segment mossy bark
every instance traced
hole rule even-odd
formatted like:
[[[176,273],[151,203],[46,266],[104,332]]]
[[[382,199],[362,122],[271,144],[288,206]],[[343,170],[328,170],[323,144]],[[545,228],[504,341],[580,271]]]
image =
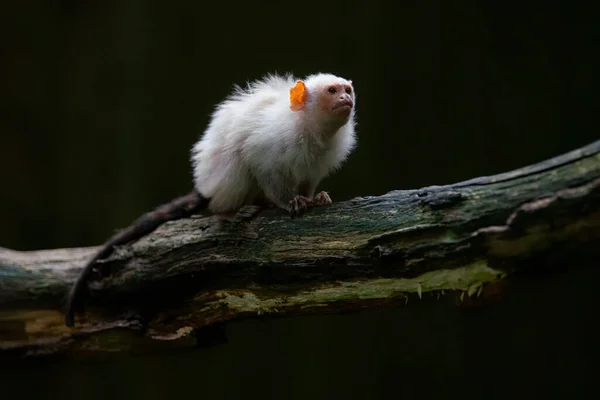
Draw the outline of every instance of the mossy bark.
[[[167,223],[148,236],[132,244],[118,248],[111,257],[101,263],[102,274],[91,284],[86,313],[78,317],[75,329],[64,327],[62,309],[68,288],[97,247],[20,252],[0,248],[0,356],[17,356],[75,352],[128,352],[141,343],[146,352],[169,346],[193,346],[206,328],[242,317],[334,312],[408,302],[409,297],[452,295],[460,301],[484,303],[502,292],[505,280],[534,265],[568,267],[571,257],[597,259],[600,234],[600,141],[545,162],[496,176],[477,178],[456,184],[390,192],[382,196],[358,198],[311,210],[300,219],[292,219],[273,209],[256,214],[253,208],[244,209],[233,221],[217,217],[196,217]],[[549,273],[550,267],[536,270],[538,274]]]

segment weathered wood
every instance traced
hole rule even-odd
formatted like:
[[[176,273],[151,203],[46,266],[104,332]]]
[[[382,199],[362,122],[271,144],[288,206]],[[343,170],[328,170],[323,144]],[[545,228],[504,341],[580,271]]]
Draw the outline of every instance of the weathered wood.
[[[248,208],[233,221],[212,217],[198,217],[167,223],[146,238],[119,249],[100,266],[104,274],[92,284],[86,314],[78,317],[74,330],[63,326],[62,308],[68,288],[96,247],[22,252],[0,249],[0,357],[89,351],[112,352],[163,348],[159,344],[193,346],[201,329],[241,317],[334,312],[406,302],[409,296],[420,297],[452,293],[463,300],[485,298],[498,290],[504,279],[535,264],[547,266],[553,261],[575,257],[595,259],[599,255],[600,219],[600,140],[575,151],[535,165],[491,177],[483,177],[451,185],[390,192],[383,196],[358,198],[311,210],[300,219],[292,219],[272,209],[251,217],[255,209]],[[548,274],[549,267],[536,272]],[[562,268],[572,267],[565,261]]]

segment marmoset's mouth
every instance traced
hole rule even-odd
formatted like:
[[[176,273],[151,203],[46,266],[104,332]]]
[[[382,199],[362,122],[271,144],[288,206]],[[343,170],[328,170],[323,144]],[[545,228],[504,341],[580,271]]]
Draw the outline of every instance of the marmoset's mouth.
[[[343,100],[338,103],[334,106],[333,110],[337,110],[339,109],[346,108],[351,109],[353,106],[353,101],[349,99],[347,100]]]

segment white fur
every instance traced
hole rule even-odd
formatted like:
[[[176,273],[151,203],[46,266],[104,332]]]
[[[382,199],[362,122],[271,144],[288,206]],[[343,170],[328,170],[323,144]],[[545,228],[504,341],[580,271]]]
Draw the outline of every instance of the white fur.
[[[216,107],[211,120],[203,135],[192,149],[193,172],[196,190],[205,197],[210,199],[209,210],[216,213],[232,212],[245,204],[253,204],[257,199],[265,198],[279,207],[289,210],[288,202],[301,192],[302,185],[306,186],[305,195],[311,199],[319,182],[342,164],[356,144],[354,108],[345,124],[338,124],[327,131],[327,116],[319,113],[313,93],[333,83],[350,83],[345,79],[329,74],[314,74],[304,79],[308,94],[306,110],[294,111],[290,109],[289,91],[297,81],[291,76],[268,75],[264,79],[251,83],[244,89],[236,86],[233,93]],[[355,104],[355,94],[351,93]]]

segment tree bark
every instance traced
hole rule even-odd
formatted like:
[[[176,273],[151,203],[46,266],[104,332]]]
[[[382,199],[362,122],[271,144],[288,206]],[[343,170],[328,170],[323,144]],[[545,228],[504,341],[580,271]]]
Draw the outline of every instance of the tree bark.
[[[574,266],[573,259],[597,260],[600,231],[600,140],[580,149],[540,163],[500,175],[478,178],[450,185],[393,191],[382,196],[357,198],[310,210],[299,219],[291,219],[275,209],[257,213],[254,207],[245,208],[233,220],[215,216],[191,218],[167,223],[138,242],[117,248],[113,255],[101,263],[102,276],[91,283],[85,315],[79,315],[74,329],[64,327],[62,310],[67,292],[83,265],[99,247],[20,252],[0,248],[0,356],[33,356],[42,354],[131,351],[143,343],[144,351],[152,351],[169,346],[195,346],[206,328],[244,317],[336,312],[393,304],[410,304],[408,299],[447,295],[464,304],[480,305],[498,298],[504,292],[506,279],[516,279],[520,272],[533,272],[539,276],[550,273],[552,265],[565,270]]]

